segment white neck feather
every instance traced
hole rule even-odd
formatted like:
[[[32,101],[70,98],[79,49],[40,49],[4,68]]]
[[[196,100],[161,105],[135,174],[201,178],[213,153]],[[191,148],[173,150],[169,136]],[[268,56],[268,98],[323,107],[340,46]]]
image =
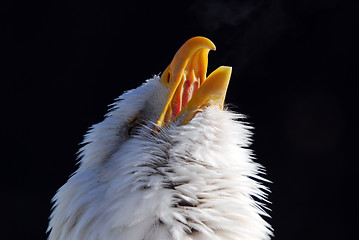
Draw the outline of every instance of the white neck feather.
[[[82,164],[76,172],[58,192],[54,198],[55,206],[49,227],[51,231],[49,239],[54,240],[64,239],[69,240],[113,240],[136,240],[229,239],[269,239],[271,234],[270,227],[259,215],[266,215],[261,206],[254,198],[265,201],[266,195],[266,188],[258,182],[264,180],[257,174],[261,173],[262,167],[253,161],[251,151],[247,148],[250,143],[250,127],[237,120],[243,116],[215,108],[208,108],[201,112],[187,125],[168,128],[155,135],[149,130],[145,130],[127,141],[117,138],[112,131],[106,131],[109,127],[116,128],[109,118],[97,127],[104,129],[90,138],[91,150],[85,148],[82,157]],[[103,144],[107,144],[108,150],[103,152]],[[98,162],[93,159],[103,159]]]

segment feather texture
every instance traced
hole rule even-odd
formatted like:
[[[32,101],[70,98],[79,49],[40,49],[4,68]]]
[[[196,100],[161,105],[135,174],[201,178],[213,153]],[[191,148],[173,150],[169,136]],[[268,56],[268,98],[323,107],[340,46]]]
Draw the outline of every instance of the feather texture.
[[[185,240],[216,239],[220,240],[249,239],[269,239],[271,234],[270,226],[264,221],[261,215],[267,216],[262,206],[266,199],[267,188],[259,182],[266,181],[260,176],[263,170],[259,164],[254,162],[250,146],[251,127],[243,122],[243,116],[214,107],[209,107],[198,113],[188,124],[180,126],[175,123],[154,133],[154,123],[148,122],[137,131],[131,138],[127,139],[123,133],[127,122],[142,109],[149,97],[158,94],[150,100],[158,105],[163,97],[158,89],[158,77],[156,76],[144,85],[121,96],[107,115],[105,120],[92,128],[85,138],[85,144],[80,153],[80,167],[54,197],[54,206],[48,230],[50,233],[49,240],[65,239],[70,240],[119,240],[123,239],[140,240]],[[149,107],[151,112],[157,112]]]

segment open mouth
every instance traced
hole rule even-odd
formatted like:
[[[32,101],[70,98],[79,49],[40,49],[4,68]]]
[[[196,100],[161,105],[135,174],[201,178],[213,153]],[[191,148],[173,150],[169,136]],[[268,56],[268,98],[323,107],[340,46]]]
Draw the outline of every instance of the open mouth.
[[[171,63],[163,73],[160,80],[162,84],[169,89],[165,106],[157,122],[158,126],[166,126],[177,120],[183,125],[188,123],[194,117],[196,113],[208,106],[216,106],[223,108],[224,101],[228,86],[231,74],[231,67],[219,67],[206,78],[208,62],[208,54],[210,50],[215,50],[215,45],[209,39],[202,37],[194,37],[187,41],[177,52]]]

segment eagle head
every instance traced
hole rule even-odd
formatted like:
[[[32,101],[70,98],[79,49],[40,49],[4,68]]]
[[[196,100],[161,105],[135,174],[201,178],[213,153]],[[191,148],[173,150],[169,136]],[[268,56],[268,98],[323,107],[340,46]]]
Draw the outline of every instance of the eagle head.
[[[187,41],[178,51],[169,65],[160,76],[156,75],[137,88],[126,92],[117,99],[103,121],[93,126],[86,135],[79,154],[80,162],[79,168],[59,190],[53,199],[54,204],[48,229],[50,240],[113,240],[155,240],[244,239],[269,239],[271,232],[270,227],[260,215],[267,215],[263,209],[267,190],[260,182],[265,180],[257,174],[263,173],[263,167],[253,161],[253,155],[249,148],[250,142],[250,127],[243,122],[243,116],[224,109],[224,101],[231,74],[231,67],[220,67],[207,76],[208,54],[210,50],[215,50],[215,46],[209,39],[202,37],[194,37]]]

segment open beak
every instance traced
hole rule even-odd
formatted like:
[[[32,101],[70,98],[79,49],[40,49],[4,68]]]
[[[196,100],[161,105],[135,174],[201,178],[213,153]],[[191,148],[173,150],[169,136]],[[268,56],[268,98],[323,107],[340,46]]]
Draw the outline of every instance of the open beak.
[[[217,106],[222,109],[231,74],[231,67],[220,67],[213,72],[207,77],[206,76],[208,61],[208,54],[210,50],[215,50],[215,45],[209,39],[202,37],[195,37],[188,40],[178,51],[170,64],[162,74],[160,81],[168,90],[167,101],[163,110],[157,122],[157,126],[166,126],[179,119],[182,125],[186,124],[194,117],[196,113],[208,106]]]

